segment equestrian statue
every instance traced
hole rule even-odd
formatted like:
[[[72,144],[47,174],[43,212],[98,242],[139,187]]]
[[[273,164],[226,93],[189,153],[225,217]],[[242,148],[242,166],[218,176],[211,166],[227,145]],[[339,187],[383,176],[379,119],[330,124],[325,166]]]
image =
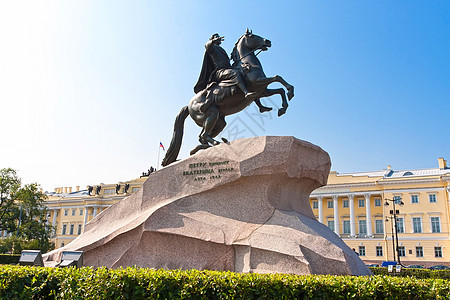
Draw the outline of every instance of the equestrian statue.
[[[173,135],[170,145],[162,162],[162,166],[167,166],[176,160],[181,147],[185,120],[189,114],[196,124],[202,128],[199,138],[200,145],[196,146],[190,153],[191,155],[202,149],[205,149],[221,143],[214,139],[226,126],[225,117],[241,111],[253,102],[258,106],[261,113],[268,111],[272,109],[261,104],[260,98],[267,97],[277,94],[281,96],[282,106],[278,111],[278,116],[284,115],[288,106],[287,99],[291,100],[294,96],[294,87],[288,83],[280,76],[266,77],[260,62],[255,51],[266,51],[271,45],[271,41],[254,34],[249,29],[239,38],[231,54],[232,64],[225,50],[220,46],[224,38],[217,34],[213,34],[205,46],[206,50],[200,75],[197,83],[194,88],[195,95],[190,101],[188,106],[183,107],[176,117]],[[287,96],[284,88],[272,89],[266,87],[273,82],[279,82],[287,89]]]

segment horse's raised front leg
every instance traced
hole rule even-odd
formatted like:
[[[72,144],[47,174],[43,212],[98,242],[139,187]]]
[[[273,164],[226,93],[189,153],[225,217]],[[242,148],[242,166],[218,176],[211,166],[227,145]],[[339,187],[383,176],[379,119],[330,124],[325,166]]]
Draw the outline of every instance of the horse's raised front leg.
[[[276,79],[275,81],[281,83],[288,91],[287,96],[290,101],[294,96],[294,86],[291,85],[282,78],[281,76],[277,75],[273,77],[277,78]]]
[[[261,104],[259,97],[258,99],[254,100],[254,101],[258,107],[261,114],[262,113],[267,112],[272,110],[272,108],[271,107],[267,107]]]
[[[267,97],[271,96],[275,94],[279,94],[281,96],[282,100],[282,109],[281,107],[278,111],[278,116],[279,116],[283,115],[286,111],[288,106],[288,101],[287,103],[285,92],[283,88],[280,88],[276,89],[266,89],[263,94],[262,97]]]
[[[284,80],[280,75],[277,75],[273,77],[258,78],[256,82],[258,85],[265,86],[265,87],[274,82],[278,82],[282,84],[287,90],[288,91],[287,95],[289,100],[291,100],[294,96],[294,86],[291,85]]]

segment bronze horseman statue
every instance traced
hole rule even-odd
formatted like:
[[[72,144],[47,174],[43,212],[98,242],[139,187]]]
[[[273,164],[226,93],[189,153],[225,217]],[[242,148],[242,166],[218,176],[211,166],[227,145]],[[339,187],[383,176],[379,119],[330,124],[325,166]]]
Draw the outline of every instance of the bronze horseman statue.
[[[260,98],[279,94],[282,99],[282,106],[278,111],[278,116],[284,115],[289,104],[286,99],[292,100],[294,93],[294,87],[288,83],[280,76],[266,77],[261,64],[255,53],[256,50],[265,51],[272,45],[270,41],[252,33],[247,29],[244,35],[239,38],[231,54],[232,66],[226,52],[220,45],[224,38],[217,34],[213,34],[205,46],[206,50],[199,79],[194,88],[195,95],[190,101],[189,105],[182,108],[175,120],[173,136],[170,145],[162,162],[165,167],[176,160],[180,150],[183,135],[184,121],[189,114],[196,124],[202,128],[199,138],[200,144],[191,151],[191,155],[200,150],[219,144],[214,138],[226,127],[225,116],[234,114],[243,110],[254,101],[262,112],[272,110],[260,104]],[[280,82],[287,90],[287,98],[284,88],[272,89],[266,87],[273,82]]]

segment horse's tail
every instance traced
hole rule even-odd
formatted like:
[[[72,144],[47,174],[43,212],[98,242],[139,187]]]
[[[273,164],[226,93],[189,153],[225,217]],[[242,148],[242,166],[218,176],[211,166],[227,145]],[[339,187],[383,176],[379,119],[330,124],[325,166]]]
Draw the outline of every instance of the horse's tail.
[[[184,122],[189,114],[188,106],[184,106],[180,111],[177,116],[175,120],[174,126],[174,130],[171,142],[164,158],[162,161],[162,166],[166,166],[172,163],[176,160],[180,150],[184,131]]]

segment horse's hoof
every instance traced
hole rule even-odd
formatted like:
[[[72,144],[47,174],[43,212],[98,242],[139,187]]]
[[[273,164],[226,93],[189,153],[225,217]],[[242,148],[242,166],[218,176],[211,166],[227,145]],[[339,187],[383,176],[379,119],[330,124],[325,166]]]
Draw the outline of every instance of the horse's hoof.
[[[292,85],[288,90],[287,97],[288,95],[288,100],[291,100],[294,96],[294,88]]]
[[[286,108],[282,107],[284,108],[280,108],[278,111],[278,115],[279,117],[284,114],[285,114],[286,110]]]
[[[224,143],[229,143],[229,141],[225,138],[223,137],[221,138]]]
[[[272,110],[272,108],[270,107],[260,107],[260,113],[262,113],[267,112]]]
[[[289,101],[290,100],[294,97],[294,95],[293,91],[288,91],[287,96]]]

